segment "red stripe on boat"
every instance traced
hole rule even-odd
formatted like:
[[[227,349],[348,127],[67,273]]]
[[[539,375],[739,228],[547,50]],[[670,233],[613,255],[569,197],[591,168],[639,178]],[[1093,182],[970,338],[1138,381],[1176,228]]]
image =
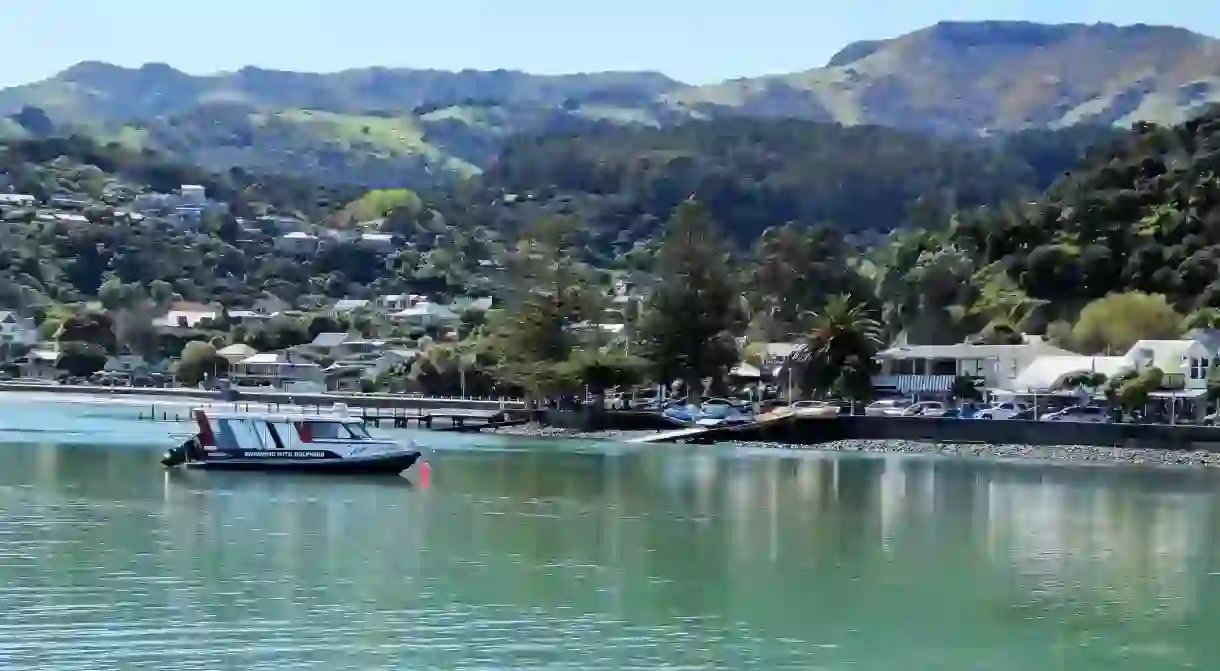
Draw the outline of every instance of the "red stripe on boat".
[[[195,420],[199,429],[198,437],[201,445],[207,447],[216,445],[214,435],[208,419],[206,415],[202,409],[196,409],[194,412]]]

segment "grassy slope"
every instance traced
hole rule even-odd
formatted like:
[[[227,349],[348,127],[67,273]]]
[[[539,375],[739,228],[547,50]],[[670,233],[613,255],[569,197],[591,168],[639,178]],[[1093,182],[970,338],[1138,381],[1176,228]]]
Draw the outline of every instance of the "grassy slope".
[[[400,159],[404,160],[419,159],[462,178],[481,173],[480,168],[452,155],[425,140],[423,128],[417,119],[412,117],[382,117],[341,114],[310,110],[290,109],[273,112],[251,112],[248,117],[253,126],[264,127],[273,122],[293,126],[293,139],[299,146],[348,152],[354,155],[391,160]],[[98,134],[103,141],[115,141],[133,149],[160,148],[148,130],[126,125]],[[212,147],[198,146],[196,151],[205,156]]]
[[[959,131],[986,129],[1013,130],[1032,126],[1059,127],[1083,122],[1128,125],[1139,118],[1167,123],[1181,121],[1211,102],[1220,102],[1220,42],[1177,28],[1092,26],[1048,27],[998,23],[937,26],[880,43],[843,63],[789,75],[739,80],[675,91],[665,96],[672,104],[721,105],[757,113],[837,121],[846,124],[872,123]]]

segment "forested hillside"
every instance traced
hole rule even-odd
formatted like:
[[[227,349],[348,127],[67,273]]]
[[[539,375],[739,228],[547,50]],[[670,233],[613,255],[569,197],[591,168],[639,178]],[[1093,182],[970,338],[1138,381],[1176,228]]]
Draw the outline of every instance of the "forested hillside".
[[[47,199],[67,193],[97,202],[83,211],[87,221],[45,219],[31,211],[6,212],[0,266],[7,303],[70,302],[93,298],[108,280],[145,287],[158,279],[186,298],[242,305],[267,292],[296,303],[406,291],[502,294],[515,240],[539,221],[561,217],[576,229],[568,253],[591,267],[602,284],[615,273],[650,277],[664,223],[681,202],[699,201],[725,237],[715,244],[731,253],[738,286],[751,305],[750,327],[773,338],[799,330],[832,293],[846,292],[878,308],[891,332],[905,328],[924,338],[952,341],[997,325],[1015,329],[1068,332],[1086,303],[1118,291],[1163,294],[1180,316],[1220,305],[1220,111],[1176,127],[1142,125],[1116,139],[1101,131],[1020,134],[997,142],[948,143],[885,129],[737,119],[634,133],[607,127],[591,133],[514,141],[486,176],[453,189],[375,194],[352,204],[361,190],[327,188],[233,171],[219,177],[116,146],[99,147],[84,138],[13,142],[0,155],[0,169],[15,189]],[[134,219],[104,199],[112,186],[169,192],[190,181],[205,183],[212,197],[230,203],[228,216],[209,216],[195,229],[183,230],[158,220]],[[286,254],[276,247],[278,232],[258,222],[267,213],[293,216],[307,232],[381,230],[397,236],[393,253],[376,252],[340,235],[309,256]]]
[[[1181,315],[1194,314],[1193,325],[1220,325],[1216,317],[1220,302],[1220,112],[1216,110],[1173,128],[1141,123],[1123,139],[1095,152],[1092,161],[1054,183],[1041,198],[1027,202],[1015,201],[999,207],[958,212],[947,229],[936,233],[913,231],[895,233],[895,240],[877,256],[882,296],[896,321],[923,321],[929,330],[972,330],[981,320],[1006,322],[1018,328],[1065,332],[1086,304],[1114,293],[1135,292],[1166,296],[1168,306]],[[1164,321],[1164,310],[1155,318]]]
[[[1060,131],[1033,131],[993,140],[948,140],[872,126],[852,127],[800,121],[764,121],[738,118],[689,123],[666,129],[624,129],[606,125],[576,133],[514,139],[484,176],[483,183],[515,193],[545,194],[580,210],[599,229],[627,244],[655,234],[657,226],[678,203],[693,197],[706,204],[713,215],[740,243],[749,244],[766,228],[791,222],[805,225],[824,224],[841,231],[888,231],[904,225],[940,228],[954,210],[1036,195],[1081,159],[1089,148],[1109,141],[1118,134],[1108,129],[1084,127]]]

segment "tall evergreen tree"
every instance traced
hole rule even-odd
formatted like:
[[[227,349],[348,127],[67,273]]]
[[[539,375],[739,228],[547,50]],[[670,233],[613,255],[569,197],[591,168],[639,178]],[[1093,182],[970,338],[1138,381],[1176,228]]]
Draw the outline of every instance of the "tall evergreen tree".
[[[725,239],[702,205],[692,200],[679,205],[668,222],[657,260],[658,281],[642,319],[640,344],[661,380],[682,379],[692,397],[702,392],[704,378],[722,379],[728,368],[738,360],[738,353],[733,334],[740,329],[743,320],[741,294],[733,279],[732,267]]]
[[[512,279],[507,302],[499,323],[488,330],[494,334],[501,358],[499,376],[502,381],[534,394],[554,393],[571,389],[577,383],[565,373],[570,369],[560,364],[568,359],[576,342],[572,325],[586,319],[596,319],[596,293],[591,282],[591,270],[584,261],[583,231],[578,220],[570,217],[554,217],[538,221],[526,231],[512,255],[509,268]]]

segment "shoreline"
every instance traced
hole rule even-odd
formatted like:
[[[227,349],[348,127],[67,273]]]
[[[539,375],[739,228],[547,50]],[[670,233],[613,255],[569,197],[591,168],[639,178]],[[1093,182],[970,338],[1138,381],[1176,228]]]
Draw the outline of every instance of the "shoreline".
[[[726,441],[718,445],[744,449],[869,453],[876,454],[916,454],[966,458],[997,459],[1017,462],[1162,466],[1184,466],[1200,468],[1220,468],[1220,452],[1175,450],[1151,447],[1111,447],[1080,445],[1047,445],[962,443],[901,440],[844,439],[809,445],[759,441]],[[638,436],[655,435],[659,431],[597,431],[589,432],[536,425],[521,425],[484,431],[487,435],[527,438],[604,440],[622,442]]]

